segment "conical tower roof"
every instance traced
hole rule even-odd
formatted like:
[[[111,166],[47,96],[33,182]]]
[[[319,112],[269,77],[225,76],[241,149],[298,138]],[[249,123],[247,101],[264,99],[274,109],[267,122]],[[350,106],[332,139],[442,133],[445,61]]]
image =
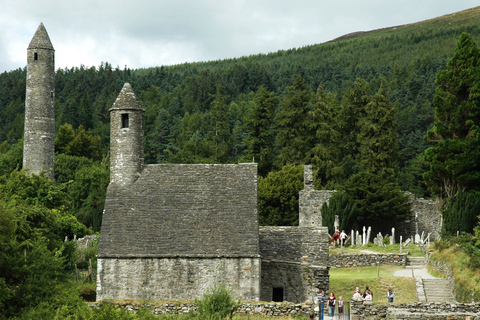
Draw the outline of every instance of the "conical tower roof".
[[[144,111],[144,110],[141,106],[139,101],[135,95],[130,84],[129,83],[125,83],[122,89],[113,105],[110,109],[110,111],[115,110],[124,110],[128,109],[130,110],[135,109],[139,110]]]
[[[28,47],[28,49],[49,49],[54,50],[53,46],[51,42],[48,34],[42,22],[40,24],[35,33]]]

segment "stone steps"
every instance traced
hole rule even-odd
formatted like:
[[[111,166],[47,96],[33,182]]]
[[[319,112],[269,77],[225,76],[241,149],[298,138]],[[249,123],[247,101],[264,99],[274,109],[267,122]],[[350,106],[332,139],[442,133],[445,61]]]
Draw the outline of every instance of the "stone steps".
[[[405,267],[409,269],[420,268],[425,268],[425,258],[423,257],[407,257],[406,260],[406,265]]]
[[[423,279],[423,285],[425,293],[426,302],[454,302],[455,300],[449,281],[445,279]]]

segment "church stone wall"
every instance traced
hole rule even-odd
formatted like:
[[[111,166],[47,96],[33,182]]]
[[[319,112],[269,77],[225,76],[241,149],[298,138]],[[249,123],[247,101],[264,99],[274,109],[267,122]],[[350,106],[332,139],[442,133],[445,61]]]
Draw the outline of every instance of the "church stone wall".
[[[266,301],[272,301],[274,288],[282,288],[284,301],[298,302],[307,301],[321,289],[328,291],[329,284],[328,265],[328,241],[327,228],[285,227],[260,227],[259,232],[260,254],[262,259],[261,300]]]
[[[259,258],[141,258],[133,259],[109,258],[98,258],[97,288],[97,301],[108,299],[120,300],[129,299],[140,299],[161,301],[170,300],[193,300],[200,297],[209,289],[225,283],[235,298],[242,300],[258,301],[260,294],[260,272],[261,264]]]

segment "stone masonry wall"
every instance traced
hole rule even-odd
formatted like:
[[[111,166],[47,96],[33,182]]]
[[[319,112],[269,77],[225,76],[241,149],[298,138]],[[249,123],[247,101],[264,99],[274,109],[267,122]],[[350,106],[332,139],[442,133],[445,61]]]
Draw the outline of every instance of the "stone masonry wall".
[[[193,300],[202,296],[206,291],[216,285],[227,284],[227,289],[231,290],[233,295],[241,300],[257,301],[260,294],[260,259],[238,258],[229,258],[193,259],[179,258],[157,259],[106,259],[98,258],[97,288],[97,301],[108,299],[118,300],[129,299],[143,299],[152,301],[183,300]]]
[[[392,319],[399,320],[422,319],[451,320],[480,320],[480,303],[466,304],[458,303],[454,304],[446,303],[428,303],[424,304],[420,303],[416,303],[393,305],[365,305],[361,302],[352,302],[352,307],[350,319],[354,320],[367,319]],[[272,302],[257,302],[255,303],[243,303],[235,314],[237,315],[257,317],[291,317],[300,316],[307,317],[309,313],[314,312],[317,319],[319,314],[313,310],[317,306],[309,302],[304,303]],[[148,303],[134,303],[130,301],[115,304],[120,308],[126,309],[132,312],[136,312],[141,308],[146,308],[156,315],[165,315],[184,314],[197,311],[196,303],[190,302]]]
[[[411,197],[412,201],[412,211],[415,218],[416,225],[415,226],[416,231],[420,236],[423,231],[425,238],[429,232],[430,234],[430,241],[438,239],[441,231],[442,223],[442,219],[441,212],[439,204],[432,200],[427,200],[420,198],[416,198],[412,195]]]
[[[339,268],[358,267],[365,266],[388,265],[392,265],[405,266],[407,254],[405,253],[389,253],[385,254],[349,254],[329,255],[329,266],[332,268]]]
[[[322,205],[330,199],[336,191],[332,190],[301,190],[299,193],[299,227],[322,227],[322,220],[321,211]]]
[[[319,228],[285,227],[260,227],[259,234],[260,253],[262,260],[261,300],[271,301],[273,288],[283,288],[283,300],[294,302],[306,301],[316,294],[320,288],[327,291],[329,283],[328,268],[328,235],[325,227]]]
[[[286,301],[298,303],[303,302],[308,300],[312,301],[320,288],[327,292],[329,289],[329,282],[328,267],[311,266],[299,263],[293,263],[278,261],[268,261],[262,260],[262,272],[260,300],[265,301],[271,301],[275,298],[273,292],[274,288],[283,288],[283,297],[282,301]]]
[[[351,315],[350,319],[354,320],[373,319],[383,319],[383,318],[400,320],[421,319],[450,320],[476,320],[480,319],[480,302],[468,304],[460,303],[414,303],[394,305],[379,305],[375,304],[371,305],[367,305],[360,302],[352,302],[351,309]]]
[[[259,236],[260,254],[262,259],[295,262],[327,267],[329,257],[328,248],[329,242],[328,240],[327,227],[315,228],[287,227],[259,227]]]

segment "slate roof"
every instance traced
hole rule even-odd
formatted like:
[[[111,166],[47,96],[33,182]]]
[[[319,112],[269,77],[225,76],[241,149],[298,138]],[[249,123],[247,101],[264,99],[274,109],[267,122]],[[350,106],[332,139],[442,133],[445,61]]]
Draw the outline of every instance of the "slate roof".
[[[147,165],[138,180],[127,189],[111,184],[108,189],[102,225],[99,258],[118,257],[122,258],[148,257],[259,257],[257,190],[257,165],[252,163],[235,165],[193,164],[189,165],[167,164]]]

